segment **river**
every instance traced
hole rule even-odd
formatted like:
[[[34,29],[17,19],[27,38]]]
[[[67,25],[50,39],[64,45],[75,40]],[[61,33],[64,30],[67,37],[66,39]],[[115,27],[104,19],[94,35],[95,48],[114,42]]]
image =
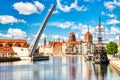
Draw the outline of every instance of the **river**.
[[[106,65],[94,64],[90,61],[84,61],[83,58],[79,57],[50,57],[50,59],[45,61],[38,61],[34,62],[21,60],[22,61],[12,62],[1,62],[0,65],[0,80],[120,80],[120,76],[109,66],[111,65]]]

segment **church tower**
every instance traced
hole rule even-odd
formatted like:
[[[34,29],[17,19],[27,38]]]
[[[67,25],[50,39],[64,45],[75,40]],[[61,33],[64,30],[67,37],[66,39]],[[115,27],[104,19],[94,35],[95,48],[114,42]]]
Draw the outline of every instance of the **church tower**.
[[[46,47],[46,37],[44,37],[44,41],[43,46]]]
[[[89,27],[88,30],[85,34],[84,37],[84,41],[87,43],[92,43],[92,35],[89,31]]]
[[[70,32],[69,37],[69,41],[76,41],[76,38],[74,32]]]

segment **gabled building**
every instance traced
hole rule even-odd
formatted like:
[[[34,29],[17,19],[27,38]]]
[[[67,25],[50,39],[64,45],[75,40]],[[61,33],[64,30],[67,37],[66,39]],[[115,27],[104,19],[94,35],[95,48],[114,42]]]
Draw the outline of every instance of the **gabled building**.
[[[17,47],[28,48],[29,45],[28,44],[26,40],[22,40],[8,39],[0,39],[0,56],[5,56],[12,55],[16,54],[13,49],[13,47]]]

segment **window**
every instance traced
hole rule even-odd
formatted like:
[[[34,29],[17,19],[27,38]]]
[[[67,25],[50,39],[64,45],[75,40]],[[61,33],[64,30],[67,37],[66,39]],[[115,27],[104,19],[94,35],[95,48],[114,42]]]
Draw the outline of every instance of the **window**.
[[[21,49],[21,51],[24,51],[24,49]]]
[[[3,44],[0,44],[0,47],[3,47]]]

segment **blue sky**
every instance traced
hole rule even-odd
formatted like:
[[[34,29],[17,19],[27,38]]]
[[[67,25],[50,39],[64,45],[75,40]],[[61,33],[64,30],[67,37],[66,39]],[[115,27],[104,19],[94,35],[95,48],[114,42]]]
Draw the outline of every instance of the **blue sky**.
[[[4,38],[21,39],[25,39],[29,42],[31,42],[35,36],[43,21],[50,8],[52,4],[56,4],[56,8],[50,18],[42,35],[41,40],[42,40],[45,35],[47,38],[47,40],[54,40],[54,38],[56,39],[60,37],[61,39],[68,40],[69,33],[71,32],[75,32],[77,40],[83,40],[85,32],[87,32],[89,26],[90,29],[89,30],[93,35],[95,41],[96,39],[96,33],[95,29],[98,25],[99,16],[101,17],[101,21],[102,27],[104,27],[105,28],[104,39],[108,41],[118,41],[118,38],[120,34],[120,0],[106,0],[108,1],[100,0],[2,0],[0,4],[0,38]]]

